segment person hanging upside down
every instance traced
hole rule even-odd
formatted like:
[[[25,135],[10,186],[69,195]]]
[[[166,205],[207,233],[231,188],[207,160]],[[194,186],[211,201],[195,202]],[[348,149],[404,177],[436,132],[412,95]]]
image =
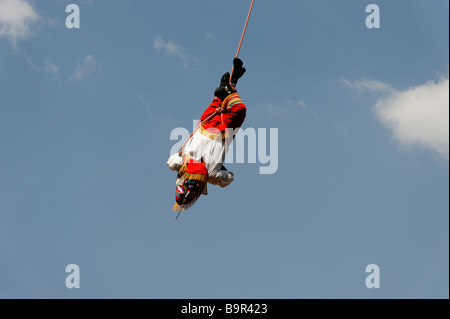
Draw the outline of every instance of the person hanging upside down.
[[[226,187],[234,181],[234,174],[223,166],[226,155],[235,135],[243,123],[246,117],[246,108],[235,88],[239,79],[243,76],[246,71],[240,58],[235,58],[233,62],[234,68],[230,82],[230,73],[226,73],[222,76],[220,85],[214,92],[215,97],[210,105],[204,112],[194,132],[180,152],[171,156],[167,163],[171,170],[178,172],[176,183],[176,202],[173,210],[180,212],[190,208],[199,198],[202,194],[207,196],[207,184],[217,185],[221,187]]]

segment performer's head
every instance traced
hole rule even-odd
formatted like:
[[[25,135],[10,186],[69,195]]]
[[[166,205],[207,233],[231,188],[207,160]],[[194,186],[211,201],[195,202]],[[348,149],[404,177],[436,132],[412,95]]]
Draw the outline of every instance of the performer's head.
[[[207,169],[203,163],[198,163],[191,161],[184,166],[185,170],[180,171],[180,176],[179,181],[177,185],[175,200],[176,198],[176,203],[174,207],[174,211],[183,211],[191,207],[199,198],[203,194],[205,190],[207,179]]]
[[[185,180],[181,186],[177,186],[176,193],[176,202],[179,207],[185,209],[193,205],[195,202],[202,194],[204,186],[204,182],[196,180],[191,179]]]

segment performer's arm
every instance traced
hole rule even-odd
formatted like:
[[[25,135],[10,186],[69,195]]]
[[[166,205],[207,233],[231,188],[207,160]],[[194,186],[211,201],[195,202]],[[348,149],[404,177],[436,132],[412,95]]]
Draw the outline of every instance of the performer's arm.
[[[222,168],[209,173],[208,179],[208,183],[219,186],[223,188],[229,186],[234,180],[234,176],[233,172],[229,171],[222,166]]]
[[[228,111],[223,114],[223,119],[224,125],[228,128],[234,128],[232,129],[240,128],[244,122],[244,121],[246,117],[246,107],[242,101],[237,93],[235,93],[233,97],[234,101],[234,103],[228,107]]]
[[[202,116],[200,120],[201,122],[205,120],[207,118],[213,113],[215,112],[217,108],[221,106],[222,102],[219,98],[215,98],[212,102],[210,106],[206,109]]]
[[[178,153],[173,155],[169,158],[169,159],[167,163],[170,169],[174,171],[179,171],[183,165],[183,159]]]

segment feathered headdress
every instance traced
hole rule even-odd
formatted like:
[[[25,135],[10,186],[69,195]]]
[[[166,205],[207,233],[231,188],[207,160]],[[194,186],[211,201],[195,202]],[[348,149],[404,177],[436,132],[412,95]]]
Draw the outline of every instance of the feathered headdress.
[[[187,155],[183,155],[183,165],[180,169],[177,182],[176,197],[176,202],[173,209],[178,212],[181,212],[188,209],[194,205],[201,195],[205,193],[208,176],[207,169],[203,163],[190,159]]]

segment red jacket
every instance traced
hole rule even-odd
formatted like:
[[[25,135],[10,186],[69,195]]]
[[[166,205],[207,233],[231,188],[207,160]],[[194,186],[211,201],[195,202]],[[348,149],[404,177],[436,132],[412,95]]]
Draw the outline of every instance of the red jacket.
[[[240,100],[240,103],[235,104],[230,108],[221,114],[216,115],[206,123],[203,124],[203,128],[209,131],[216,133],[218,128],[223,134],[228,128],[232,129],[236,129],[241,127],[246,117],[246,106]],[[212,103],[205,111],[202,116],[200,120],[201,122],[208,118],[211,114],[215,112],[222,104],[222,100],[215,98]]]

